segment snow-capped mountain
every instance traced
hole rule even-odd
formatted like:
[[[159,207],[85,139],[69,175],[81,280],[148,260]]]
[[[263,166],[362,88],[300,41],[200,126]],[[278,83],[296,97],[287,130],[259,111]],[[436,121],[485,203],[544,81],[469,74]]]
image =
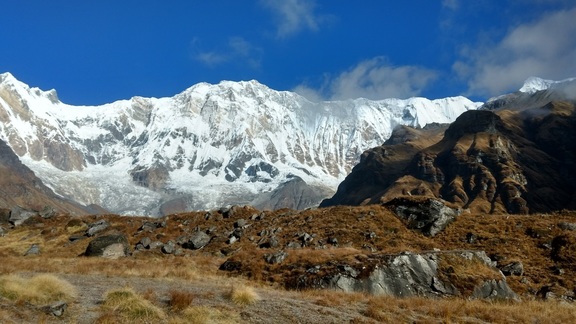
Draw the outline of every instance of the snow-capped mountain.
[[[349,172],[364,150],[381,144],[389,137],[394,127],[401,124],[422,127],[429,123],[450,123],[465,111],[481,106],[463,97],[430,100],[423,98],[373,100],[361,99],[342,101],[312,102],[293,92],[275,91],[255,81],[237,82],[224,81],[218,84],[200,83],[170,98],[149,98],[135,97],[100,106],[73,106],[60,102],[55,90],[45,91],[25,85],[8,73],[0,74],[0,136],[30,169],[58,194],[84,204],[96,204],[119,214],[158,215],[177,211],[214,208],[229,204],[256,204],[260,206],[302,208],[314,205],[334,192],[338,184]]]
[[[571,78],[559,81],[547,80],[541,78],[535,77],[529,77],[524,83],[522,87],[518,90],[521,92],[531,94],[535,93],[539,91],[546,90],[560,86],[561,87],[565,86],[568,84],[576,82],[576,78]]]

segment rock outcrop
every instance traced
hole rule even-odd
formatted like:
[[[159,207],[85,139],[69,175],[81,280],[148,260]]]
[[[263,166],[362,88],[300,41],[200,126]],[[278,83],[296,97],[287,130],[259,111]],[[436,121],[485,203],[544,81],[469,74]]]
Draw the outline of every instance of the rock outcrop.
[[[399,198],[395,198],[384,205],[391,208],[396,215],[406,224],[408,228],[416,230],[428,236],[434,236],[446,228],[448,224],[454,221],[460,212],[459,210],[449,207],[442,200],[429,198],[419,201],[415,199]]]
[[[431,136],[426,136],[426,131],[398,129],[384,145],[364,152],[361,162],[341,184],[336,194],[330,199],[324,201],[321,206],[342,205],[358,205],[372,203],[385,203],[399,196],[409,199],[414,196],[441,198],[462,208],[485,213],[508,213],[523,214],[576,208],[576,125],[575,102],[549,102],[543,107],[520,110],[504,110],[496,111],[482,110],[465,112],[445,130],[443,138],[435,143],[430,143]]]
[[[444,252],[430,252],[414,254],[408,253],[397,255],[372,255],[367,259],[355,264],[333,263],[318,265],[300,271],[287,281],[287,287],[293,289],[332,289],[350,292],[364,292],[376,295],[385,295],[401,297],[422,296],[430,297],[437,296],[459,296],[470,298],[518,299],[516,295],[507,284],[505,278],[499,270],[494,267],[494,263],[481,251],[446,251]],[[476,274],[473,278],[469,274],[470,269]],[[296,264],[290,266],[296,268]]]

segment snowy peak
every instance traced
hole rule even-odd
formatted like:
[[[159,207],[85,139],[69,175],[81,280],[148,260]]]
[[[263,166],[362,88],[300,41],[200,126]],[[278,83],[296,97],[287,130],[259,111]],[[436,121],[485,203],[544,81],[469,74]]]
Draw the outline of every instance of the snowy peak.
[[[338,101],[312,102],[293,92],[274,90],[254,80],[237,82],[223,81],[217,84],[199,83],[172,97],[166,98],[149,98],[137,97],[99,106],[72,106],[58,101],[55,91],[42,91],[22,83],[9,74],[2,74],[0,84],[0,135],[32,170],[57,193],[83,203],[100,205],[116,213],[158,215],[169,211],[213,208],[228,204],[253,204],[267,194],[285,197],[287,190],[300,197],[312,189],[329,196],[357,162],[363,151],[386,142],[396,125],[422,127],[430,123],[450,123],[465,111],[477,108],[480,104],[461,97],[432,100],[422,98],[373,100],[361,99]],[[308,207],[287,204],[283,207]],[[302,192],[294,192],[297,186]]]
[[[547,90],[553,88],[561,88],[565,86],[576,82],[576,78],[569,78],[564,80],[558,81],[548,80],[536,77],[529,77],[524,83],[522,87],[518,91],[525,93],[532,94],[538,91]]]

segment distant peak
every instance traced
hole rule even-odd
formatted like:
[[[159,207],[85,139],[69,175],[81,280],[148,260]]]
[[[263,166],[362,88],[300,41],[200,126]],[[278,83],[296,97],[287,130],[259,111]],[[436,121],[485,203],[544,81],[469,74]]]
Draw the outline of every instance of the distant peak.
[[[548,89],[552,83],[554,83],[555,82],[551,80],[547,80],[537,77],[533,77],[533,76],[526,79],[523,85],[519,90],[520,92],[529,93],[535,93],[535,92]]]
[[[538,91],[546,90],[559,84],[572,82],[576,80],[576,78],[570,78],[559,81],[548,80],[537,77],[530,77],[525,80],[523,86],[518,90],[521,92],[530,94],[534,93]]]

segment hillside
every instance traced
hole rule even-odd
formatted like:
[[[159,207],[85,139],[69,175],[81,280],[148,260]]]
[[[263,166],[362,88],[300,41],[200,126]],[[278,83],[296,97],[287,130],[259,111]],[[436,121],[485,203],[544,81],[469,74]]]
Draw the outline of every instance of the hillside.
[[[571,101],[550,101],[546,105],[520,109],[510,109],[506,106],[493,110],[483,109],[464,113],[442,133],[442,128],[419,131],[399,128],[385,144],[365,152],[360,162],[342,183],[333,198],[323,201],[322,206],[339,205],[353,205],[386,202],[398,197],[423,196],[441,198],[471,212],[526,214],[576,208],[576,124],[575,103]],[[432,138],[438,140],[433,144],[429,143]]]

